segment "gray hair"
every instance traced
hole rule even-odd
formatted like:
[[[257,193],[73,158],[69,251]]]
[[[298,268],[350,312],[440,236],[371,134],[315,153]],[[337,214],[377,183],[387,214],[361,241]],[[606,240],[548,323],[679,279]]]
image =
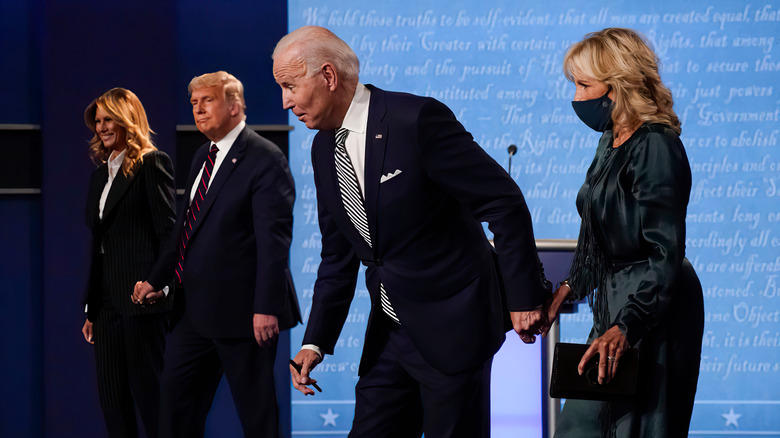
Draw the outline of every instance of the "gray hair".
[[[304,61],[306,68],[306,76],[310,77],[319,72],[323,64],[328,63],[332,64],[337,72],[341,75],[343,80],[357,82],[359,74],[359,59],[349,45],[328,29],[316,26],[304,26],[284,36],[277,44],[272,55],[272,59],[276,59],[279,54],[289,49],[294,49],[298,51],[297,56]]]

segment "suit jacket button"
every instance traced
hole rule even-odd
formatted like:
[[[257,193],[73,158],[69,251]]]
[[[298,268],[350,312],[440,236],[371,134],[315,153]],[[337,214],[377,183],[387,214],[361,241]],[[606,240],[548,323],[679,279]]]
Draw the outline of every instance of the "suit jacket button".
[[[376,266],[383,266],[383,260],[381,259],[377,259],[375,262]]]

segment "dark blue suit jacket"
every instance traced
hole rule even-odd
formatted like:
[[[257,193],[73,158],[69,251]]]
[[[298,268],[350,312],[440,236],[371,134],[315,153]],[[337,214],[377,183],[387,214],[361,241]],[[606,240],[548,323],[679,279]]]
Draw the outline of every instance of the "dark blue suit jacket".
[[[185,315],[200,334],[206,338],[254,337],[252,321],[254,313],[277,315],[282,331],[300,323],[300,313],[289,267],[289,250],[292,234],[292,213],[295,194],[293,180],[285,157],[278,147],[246,127],[238,136],[211,182],[186,248],[182,281],[184,296],[177,296],[175,307],[183,300]],[[207,156],[210,143],[206,143],[196,151],[185,188],[187,201],[183,205],[165,258],[156,264],[147,281],[156,289],[174,276],[174,267],[178,260],[179,241],[189,199],[189,192]]]
[[[349,220],[341,199],[334,163],[334,131],[320,131],[313,140],[312,153],[322,239],[322,259],[318,273],[304,343],[317,345],[326,353],[332,353],[352,300],[360,261],[367,266],[366,279],[373,305],[361,365],[361,375],[370,367],[376,352],[371,343],[372,322],[378,314],[378,288],[381,281],[400,320],[423,357],[441,372],[452,373],[481,364],[496,352],[504,340],[506,306],[513,310],[530,310],[543,303],[549,295],[536,250],[529,211],[519,188],[499,164],[486,154],[445,105],[434,99],[385,91],[369,86],[371,93],[366,140],[365,177],[365,201],[373,247],[368,246]],[[498,255],[495,259],[480,222],[489,222]],[[502,282],[505,289],[506,304],[502,304]]]

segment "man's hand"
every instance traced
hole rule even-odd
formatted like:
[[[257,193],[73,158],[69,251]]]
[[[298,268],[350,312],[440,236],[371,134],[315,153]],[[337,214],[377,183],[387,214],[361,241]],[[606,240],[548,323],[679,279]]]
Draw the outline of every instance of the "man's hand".
[[[272,341],[276,339],[279,333],[278,318],[274,315],[254,314],[253,320],[254,334],[257,343],[262,347],[270,345]]]
[[[133,294],[131,295],[131,299],[133,303],[142,305],[149,304],[153,304],[158,299],[164,297],[164,291],[154,291],[154,288],[146,281],[142,282],[138,281],[135,286]]]
[[[94,344],[93,337],[93,322],[92,324],[87,318],[82,329],[82,332],[85,338],[85,340],[91,344]]]
[[[290,368],[292,383],[294,387],[305,395],[314,395],[316,392],[307,386],[318,382],[314,379],[309,378],[309,374],[322,359],[314,350],[308,349],[301,349],[293,360],[293,361],[302,366],[300,374],[291,364]]]
[[[529,344],[534,343],[536,338],[535,335],[540,334],[547,325],[548,324],[547,315],[543,308],[539,308],[531,311],[511,311],[510,313],[513,327],[523,342]]]

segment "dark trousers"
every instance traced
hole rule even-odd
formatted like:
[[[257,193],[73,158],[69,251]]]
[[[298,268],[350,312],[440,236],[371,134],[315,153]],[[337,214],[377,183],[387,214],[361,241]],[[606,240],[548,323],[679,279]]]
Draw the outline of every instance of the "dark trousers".
[[[366,374],[360,377],[356,387],[356,399],[355,416],[349,437],[393,438],[418,437],[424,432],[426,438],[461,437],[467,438],[490,437],[490,375],[492,358],[480,366],[451,375],[444,374],[436,370],[422,358],[403,327],[385,320],[381,322],[385,327],[379,330],[376,341],[385,343],[375,363]]]
[[[159,399],[159,378],[163,365],[163,353],[165,346],[166,318],[164,314],[143,315],[132,317],[122,316],[108,301],[104,301],[94,324],[93,329],[99,398],[108,432],[110,437],[138,437],[136,414],[137,407],[147,437],[156,437],[158,429]]]
[[[185,313],[170,335],[165,355],[165,365],[161,382],[161,436],[189,438],[204,436],[206,418],[223,373],[227,379],[245,437],[260,437],[277,438],[279,434],[279,417],[274,386],[273,367],[278,343],[261,348],[253,337],[247,338],[214,339],[204,338],[195,331]]]

